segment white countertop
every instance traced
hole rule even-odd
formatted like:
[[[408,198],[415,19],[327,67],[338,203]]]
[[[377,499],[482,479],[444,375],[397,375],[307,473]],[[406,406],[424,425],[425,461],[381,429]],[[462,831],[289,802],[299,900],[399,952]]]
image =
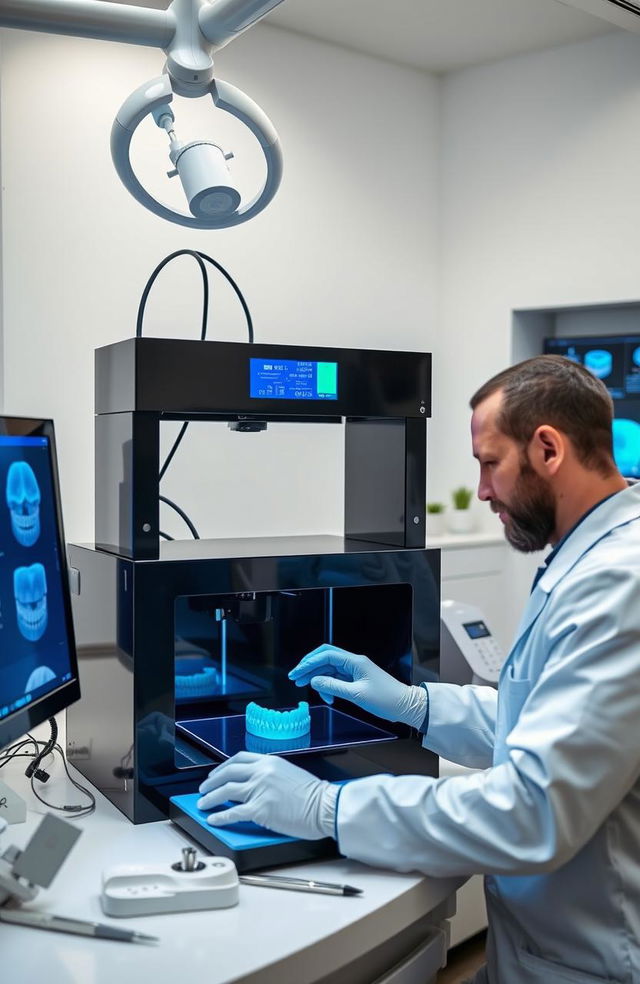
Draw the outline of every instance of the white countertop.
[[[504,534],[501,530],[491,531],[484,531],[479,532],[461,533],[446,533],[436,536],[427,535],[426,548],[455,549],[469,548],[492,545],[506,545]]]
[[[178,860],[188,838],[168,821],[134,826],[97,792],[97,811],[91,816],[74,822],[84,831],[49,890],[42,890],[30,907],[62,915],[104,922],[160,937],[160,943],[154,946],[131,944],[0,924],[0,954],[12,984],[154,984],[179,984],[186,979],[214,984],[312,984],[389,939],[452,896],[464,879],[434,879],[373,869],[344,859],[288,867],[280,871],[306,877],[351,884],[364,889],[361,897],[337,897],[240,885],[240,904],[227,909],[113,920],[103,914],[99,899],[101,870],[118,863]],[[0,839],[0,853],[11,844],[24,847],[46,809],[35,800],[21,771],[12,764],[2,771],[2,778],[28,801],[27,823],[8,827]],[[81,803],[81,794],[60,779],[62,766],[57,756],[50,782],[38,790],[53,803]]]

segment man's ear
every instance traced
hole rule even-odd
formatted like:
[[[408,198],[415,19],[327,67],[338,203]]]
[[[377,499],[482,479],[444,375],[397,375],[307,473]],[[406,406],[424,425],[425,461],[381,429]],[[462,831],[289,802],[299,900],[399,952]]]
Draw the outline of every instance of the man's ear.
[[[549,425],[541,425],[535,430],[528,447],[528,456],[531,465],[540,476],[548,478],[556,474],[566,455],[566,442],[564,436],[555,428]]]

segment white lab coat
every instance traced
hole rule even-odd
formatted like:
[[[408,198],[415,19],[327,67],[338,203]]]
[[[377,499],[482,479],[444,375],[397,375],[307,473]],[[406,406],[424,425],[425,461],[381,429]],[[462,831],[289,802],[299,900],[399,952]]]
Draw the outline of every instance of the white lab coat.
[[[372,864],[442,876],[484,873],[490,926],[487,969],[476,977],[477,984],[587,984],[597,982],[640,983],[640,484],[603,501],[568,537],[533,590],[495,693],[491,688],[429,684],[430,718],[424,745],[445,758],[485,771],[449,778],[374,776],[343,786],[338,803],[337,829],[341,853]]]

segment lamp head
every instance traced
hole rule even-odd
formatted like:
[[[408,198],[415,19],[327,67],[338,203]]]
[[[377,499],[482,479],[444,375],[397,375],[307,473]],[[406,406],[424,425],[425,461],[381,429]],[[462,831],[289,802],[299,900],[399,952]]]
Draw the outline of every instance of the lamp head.
[[[263,210],[273,198],[279,186],[282,175],[282,156],[277,133],[264,113],[248,96],[226,82],[215,80],[210,83],[207,90],[215,106],[240,120],[255,136],[263,153],[266,170],[265,182],[253,199],[243,203],[240,195],[231,182],[226,160],[232,157],[211,141],[197,140],[184,145],[179,142],[173,127],[174,116],[170,106],[174,94],[170,77],[166,74],[144,84],[128,97],[116,116],[111,132],[111,152],[116,171],[126,187],[137,200],[156,215],[187,227],[201,229],[219,229],[245,222]],[[157,125],[166,130],[170,141],[170,157],[175,169],[169,176],[179,175],[188,202],[190,214],[174,210],[156,199],[140,184],[130,162],[130,144],[137,126],[151,113]]]
[[[194,141],[183,146],[178,145],[171,150],[170,156],[182,184],[192,215],[203,219],[221,219],[236,212],[240,204],[241,197],[238,191],[232,186],[226,161],[227,157],[218,145],[205,141]]]

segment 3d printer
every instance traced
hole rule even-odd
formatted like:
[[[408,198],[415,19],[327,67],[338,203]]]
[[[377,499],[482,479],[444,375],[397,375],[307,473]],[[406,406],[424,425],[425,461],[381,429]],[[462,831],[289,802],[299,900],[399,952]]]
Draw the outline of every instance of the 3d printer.
[[[96,544],[70,546],[74,613],[84,699],[67,713],[67,753],[72,763],[135,823],[171,817],[213,852],[230,854],[241,869],[294,860],[335,851],[333,842],[295,842],[288,838],[253,840],[246,851],[217,841],[219,830],[206,829],[181,805],[215,764],[243,748],[293,756],[317,775],[339,782],[378,772],[437,774],[437,759],[422,749],[417,735],[405,726],[384,723],[349,704],[326,706],[316,692],[297,689],[286,674],[306,652],[325,642],[366,654],[406,683],[437,679],[439,670],[439,551],[424,549],[426,454],[426,419],[430,412],[431,356],[417,353],[136,338],[99,349],[96,354]],[[332,536],[159,542],[159,423],[166,420],[224,420],[237,429],[256,429],[280,421],[328,421],[345,426],[345,536]],[[246,732],[245,711],[250,702],[276,710],[296,708],[301,696],[310,704],[311,729],[304,735],[280,742]]]

